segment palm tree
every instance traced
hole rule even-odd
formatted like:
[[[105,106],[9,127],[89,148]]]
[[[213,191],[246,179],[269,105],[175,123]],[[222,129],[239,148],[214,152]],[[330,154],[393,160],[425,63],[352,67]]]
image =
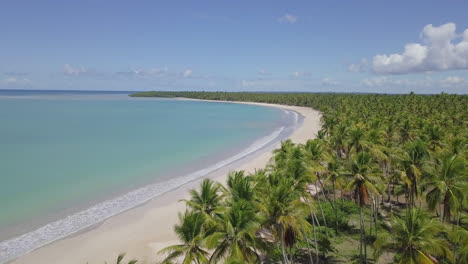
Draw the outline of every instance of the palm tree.
[[[268,229],[275,235],[276,239],[280,242],[283,256],[283,263],[289,263],[286,251],[286,248],[290,248],[296,243],[297,237],[310,230],[310,224],[306,221],[305,217],[307,214],[307,205],[300,200],[300,194],[294,187],[294,183],[292,179],[279,176],[279,174],[272,174],[274,185],[270,185],[270,190],[262,195],[261,200],[262,207],[260,207],[262,216],[262,226]]]
[[[461,204],[465,202],[466,198],[466,194],[468,191],[468,186],[465,180],[467,173],[463,159],[457,155],[449,154],[444,154],[438,158],[432,167],[428,170],[429,176],[425,185],[428,190],[426,197],[426,199],[429,209],[434,210],[439,204],[443,205],[442,219],[445,221],[449,221],[453,212],[457,213],[460,208]]]
[[[454,254],[455,259],[454,263],[457,264],[468,264],[468,230],[465,229],[461,227],[455,226],[451,226],[454,228],[448,232],[448,236],[450,240],[454,245],[453,247],[455,250]]]
[[[230,195],[233,202],[240,200],[253,201],[254,196],[254,192],[252,180],[252,176],[245,176],[243,171],[233,171],[228,174],[227,185],[228,189],[227,190]]]
[[[206,237],[206,243],[207,247],[214,250],[209,261],[215,263],[221,262],[226,263],[252,263],[259,262],[259,256],[256,250],[261,248],[261,240],[254,235],[259,228],[259,224],[255,216],[255,212],[249,204],[246,201],[240,200],[236,202],[224,212],[218,220],[218,223],[213,233]]]
[[[347,153],[347,146],[346,142],[348,134],[348,129],[346,125],[345,124],[341,124],[332,132],[334,132],[331,136],[330,140],[330,144],[333,149],[335,150],[336,154],[339,158],[343,158]]]
[[[125,258],[125,253],[121,253],[123,254],[119,254],[116,261],[116,264],[123,264],[123,261],[122,263],[124,256]],[[135,264],[139,261],[137,260],[131,260],[126,263],[130,264]],[[107,264],[107,262],[105,263]]]
[[[378,193],[376,186],[375,186],[378,180],[376,172],[377,172],[377,167],[373,160],[371,155],[367,152],[362,151],[364,152],[360,152],[353,157],[350,165],[349,166],[349,173],[352,178],[348,185],[346,189],[350,190],[354,190],[355,194],[356,200],[359,206],[360,222],[361,237],[360,238],[360,259],[361,263],[367,263],[367,247],[365,241],[365,230],[362,209],[368,201],[369,195],[371,193]],[[362,254],[364,248],[364,255]]]
[[[404,155],[401,161],[401,165],[403,169],[401,173],[403,180],[404,178],[408,187],[408,194],[410,208],[415,206],[415,200],[419,193],[418,187],[420,183],[420,179],[423,173],[422,168],[428,155],[427,147],[422,141],[418,139],[406,145]]]
[[[204,179],[200,186],[200,192],[194,189],[190,191],[191,199],[189,200],[184,200],[187,206],[196,212],[201,212],[204,216],[209,218],[213,216],[213,214],[221,202],[222,197],[218,194],[221,190],[220,184],[216,183],[209,179]]]
[[[358,124],[350,129],[349,132],[349,143],[350,149],[356,151],[354,152],[359,152],[363,150],[364,148],[368,146],[369,142],[366,139],[366,134],[364,128],[362,124]]]
[[[325,173],[326,178],[325,181],[326,182],[331,184],[333,193],[333,203],[331,203],[335,216],[335,225],[336,231],[338,234],[338,214],[336,206],[336,200],[337,202],[336,193],[336,188],[340,189],[344,188],[346,184],[345,175],[343,171],[342,166],[340,163],[340,160],[336,157],[335,157],[329,161],[327,165],[327,169]]]
[[[425,126],[427,127],[424,130],[424,138],[430,150],[434,152],[435,151],[441,148],[443,144],[442,141],[444,134],[444,130],[440,127],[437,125],[430,124],[432,125]]]
[[[179,218],[180,224],[176,225],[174,229],[181,243],[179,244],[167,247],[159,251],[160,254],[165,253],[169,253],[162,263],[171,263],[172,261],[183,257],[182,263],[187,264],[192,263],[196,263],[198,264],[207,262],[209,253],[201,247],[206,233],[204,226],[205,220],[205,215],[199,212],[187,211],[183,214],[179,214]]]
[[[398,264],[430,264],[439,263],[435,257],[443,257],[452,260],[453,258],[446,240],[439,236],[443,232],[443,227],[436,219],[432,219],[420,209],[416,208],[412,208],[407,211],[406,215],[399,217],[393,217],[390,232],[381,234],[373,245],[376,249],[374,257],[378,258],[384,250],[394,250],[397,254],[396,258]]]
[[[284,141],[282,141],[279,149],[275,149],[273,152],[273,159],[274,163],[277,168],[283,168],[290,155],[291,150],[294,148],[294,145],[290,139]]]

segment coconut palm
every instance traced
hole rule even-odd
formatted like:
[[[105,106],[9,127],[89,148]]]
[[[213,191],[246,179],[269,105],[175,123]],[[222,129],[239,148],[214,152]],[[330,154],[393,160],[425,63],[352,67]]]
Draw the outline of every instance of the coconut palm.
[[[254,192],[252,178],[251,176],[245,176],[243,171],[233,171],[228,174],[227,185],[227,190],[230,195],[233,202],[240,200],[253,201],[254,197]]]
[[[199,212],[209,218],[213,216],[213,214],[217,208],[220,204],[222,198],[219,194],[221,188],[219,184],[214,182],[209,179],[204,179],[200,186],[200,192],[195,189],[190,191],[191,199],[189,200],[184,200],[187,206],[196,212]]]
[[[454,260],[450,250],[448,242],[439,236],[443,231],[443,227],[436,219],[432,219],[420,209],[416,208],[411,208],[405,215],[393,217],[390,232],[381,234],[373,245],[376,249],[374,257],[378,258],[384,250],[392,250],[396,252],[396,263],[403,264],[430,264],[439,263],[436,258],[441,257]]]
[[[290,139],[284,141],[282,141],[279,149],[275,149],[273,152],[273,159],[274,163],[277,168],[283,168],[290,155],[291,151],[294,147],[294,145]]]
[[[426,199],[429,209],[434,210],[441,203],[443,207],[442,218],[445,221],[449,221],[452,214],[457,213],[461,206],[466,201],[468,189],[467,181],[465,181],[467,173],[464,160],[459,156],[451,154],[442,154],[434,163],[432,167],[428,170],[429,176],[425,185],[428,190],[426,195]]]
[[[405,181],[408,186],[408,191],[409,205],[414,208],[415,205],[415,200],[419,193],[420,178],[421,178],[423,171],[423,167],[425,160],[428,155],[428,151],[426,146],[423,141],[418,139],[414,141],[407,144],[401,161],[401,165],[402,169],[401,174],[402,177]]]
[[[354,152],[359,152],[361,151],[369,145],[369,143],[366,138],[366,135],[365,130],[362,124],[358,124],[358,125],[352,127],[349,131],[349,143],[350,149],[356,151]]]
[[[123,264],[123,262],[122,262],[125,256],[125,253],[121,253],[123,254],[119,254],[116,261],[116,264]],[[135,264],[139,261],[137,260],[131,260],[126,263],[128,264]],[[108,263],[106,262],[105,262],[106,264]]]
[[[362,208],[368,201],[370,193],[379,193],[376,185],[378,181],[377,172],[377,167],[373,160],[371,155],[367,152],[359,152],[353,156],[349,168],[349,175],[351,176],[351,180],[345,189],[354,190],[356,200],[359,206],[361,238],[360,239],[360,263],[367,262],[367,247],[365,243],[365,231]]]
[[[262,248],[262,241],[254,235],[259,228],[259,223],[256,218],[255,212],[251,206],[244,200],[238,200],[231,207],[227,208],[218,220],[218,223],[213,233],[206,237],[206,243],[207,247],[214,250],[210,258],[210,263],[232,263],[236,262],[241,263],[256,263],[260,261],[259,256],[256,250]]]
[[[437,150],[442,148],[443,144],[442,142],[444,134],[444,130],[440,127],[438,125],[430,124],[432,125],[427,125],[424,129],[424,140],[425,140],[428,147],[433,153]]]
[[[468,230],[465,229],[461,227],[456,226],[452,226],[454,227],[448,232],[448,236],[451,242],[453,243],[454,251],[455,264],[468,264]]]
[[[295,189],[293,180],[289,178],[282,177],[273,180],[276,184],[270,186],[270,190],[261,197],[261,205],[262,225],[271,231],[271,232],[281,244],[282,254],[284,263],[289,263],[286,251],[286,248],[290,248],[297,242],[297,236],[301,235],[306,231],[310,230],[310,224],[306,221],[305,217],[308,213],[308,206],[301,201],[299,194]],[[279,174],[272,174],[272,178]]]
[[[181,259],[183,264],[196,263],[198,264],[207,262],[209,254],[206,250],[203,249],[203,240],[206,234],[204,227],[205,215],[199,212],[187,211],[183,214],[179,214],[179,219],[180,223],[173,228],[182,244],[179,244],[167,247],[159,251],[160,254],[168,254],[162,263],[172,263],[173,260]]]

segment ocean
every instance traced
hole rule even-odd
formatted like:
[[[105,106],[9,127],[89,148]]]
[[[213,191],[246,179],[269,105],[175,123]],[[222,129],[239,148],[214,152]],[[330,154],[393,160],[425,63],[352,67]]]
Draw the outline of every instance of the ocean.
[[[109,217],[139,205],[159,195],[269,146],[288,136],[302,120],[296,112],[276,108],[241,104],[194,101],[174,99],[132,98],[125,92],[51,91],[28,91],[0,90],[0,263],[19,256],[41,246],[72,234],[102,221]]]

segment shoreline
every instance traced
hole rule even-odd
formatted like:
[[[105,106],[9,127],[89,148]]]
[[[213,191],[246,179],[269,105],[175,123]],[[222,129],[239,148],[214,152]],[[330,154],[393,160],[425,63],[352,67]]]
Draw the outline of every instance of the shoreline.
[[[138,258],[140,263],[147,263],[162,260],[163,256],[155,254],[162,248],[178,242],[172,227],[178,222],[178,212],[182,212],[185,208],[184,204],[177,201],[187,198],[189,189],[197,188],[203,178],[210,178],[224,184],[228,172],[232,170],[244,170],[248,173],[260,168],[264,168],[271,156],[271,151],[279,146],[279,141],[237,160],[204,176],[177,187],[138,206],[111,217],[104,221],[90,228],[82,230],[72,235],[48,244],[11,261],[13,263],[102,263],[116,259],[117,255],[124,252],[128,253],[126,259]],[[180,98],[174,98],[180,100],[191,100],[215,102],[248,104],[280,108],[294,111],[303,117],[303,122],[287,137],[295,143],[304,143],[315,136],[320,127],[320,113],[310,108],[260,103],[203,100]]]

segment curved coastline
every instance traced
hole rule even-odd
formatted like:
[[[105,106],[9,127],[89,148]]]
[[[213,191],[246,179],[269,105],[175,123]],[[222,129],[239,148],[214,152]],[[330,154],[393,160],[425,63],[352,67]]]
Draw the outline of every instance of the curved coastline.
[[[280,140],[285,138],[279,138],[281,131],[274,131],[267,139],[255,144],[238,154],[215,164],[209,168],[192,173],[184,177],[175,180],[171,188],[162,192],[154,192],[139,203],[126,208],[122,208],[104,218],[102,224],[90,230],[78,232],[84,228],[97,224],[93,223],[79,229],[37,246],[35,250],[19,257],[12,263],[100,263],[113,259],[121,252],[127,252],[129,257],[138,257],[142,262],[159,260],[156,251],[175,240],[175,235],[172,230],[172,226],[177,222],[177,213],[183,210],[183,204],[177,202],[186,197],[188,190],[197,187],[202,178],[207,177],[223,182],[228,171],[244,169],[248,172],[264,167],[271,156],[271,150],[278,146]],[[288,137],[296,143],[303,143],[314,136],[320,127],[320,113],[310,108],[257,103],[235,102],[222,102],[226,103],[238,103],[280,108],[300,114],[303,119],[294,129]],[[181,98],[178,100],[194,100]],[[142,188],[128,194],[136,192]],[[68,238],[56,240],[64,237]]]

